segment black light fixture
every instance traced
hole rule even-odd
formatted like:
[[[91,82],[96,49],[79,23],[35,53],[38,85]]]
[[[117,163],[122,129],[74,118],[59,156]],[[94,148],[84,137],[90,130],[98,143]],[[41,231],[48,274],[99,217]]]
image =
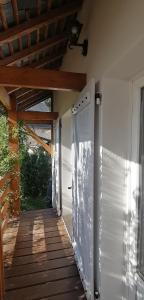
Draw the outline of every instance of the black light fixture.
[[[84,24],[82,24],[77,20],[75,20],[72,24],[71,29],[70,27],[69,40],[69,44],[68,42],[69,49],[73,49],[73,47],[81,47],[82,49],[82,54],[83,56],[87,56],[88,48],[88,40],[86,39],[84,39],[83,43],[78,43],[78,41],[83,25]]]

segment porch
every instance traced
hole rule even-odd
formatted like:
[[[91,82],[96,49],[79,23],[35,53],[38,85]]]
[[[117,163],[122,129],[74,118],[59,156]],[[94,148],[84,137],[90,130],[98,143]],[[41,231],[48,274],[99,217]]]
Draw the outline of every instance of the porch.
[[[26,300],[35,299],[64,300],[68,299],[70,300],[85,299],[84,292],[76,265],[75,263],[73,250],[63,221],[61,217],[57,217],[55,209],[46,209],[21,213],[19,217],[9,221],[8,225],[4,233],[3,238],[5,285],[6,292],[5,296],[5,300],[14,300],[21,299]]]

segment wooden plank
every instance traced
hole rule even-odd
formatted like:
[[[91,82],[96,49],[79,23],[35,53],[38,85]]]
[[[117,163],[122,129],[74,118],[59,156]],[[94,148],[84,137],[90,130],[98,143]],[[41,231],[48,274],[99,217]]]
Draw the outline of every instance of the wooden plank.
[[[15,216],[19,215],[20,211],[20,175],[19,156],[19,136],[13,137],[13,130],[17,129],[17,122],[16,99],[14,94],[10,99],[11,101],[11,110],[9,110],[8,115],[8,117],[11,122],[9,121],[9,151],[15,155],[15,160],[16,158],[15,164],[13,167],[13,172],[15,175],[14,177],[12,174],[11,178],[11,182],[10,187],[13,193],[11,201],[12,207],[12,214]]]
[[[18,105],[18,109],[19,111],[28,109],[42,102],[48,98],[49,97],[45,95],[44,97],[39,97],[36,99],[32,100],[32,98],[27,102],[23,103],[22,105]],[[53,123],[51,120],[52,124],[53,124]]]
[[[34,263],[26,265],[15,266],[9,269],[7,267],[5,270],[5,278],[10,278],[15,276],[31,274],[36,273],[47,270],[55,270],[58,268],[64,267],[72,265],[75,265],[75,261],[73,256],[69,256],[71,257],[58,258],[54,260],[44,261],[36,263]]]
[[[37,15],[39,16],[41,12],[41,8],[40,3],[41,5],[41,0],[36,0],[36,1]]]
[[[4,11],[3,6],[4,5],[0,4],[0,16],[2,24],[2,25],[5,31],[6,30],[7,32],[8,26],[7,19]]]
[[[78,276],[77,277],[60,280],[53,282],[43,284],[30,287],[24,288],[19,289],[19,293],[17,290],[8,291],[7,294],[7,300],[11,300],[16,299],[17,296],[19,296],[19,299],[27,300],[40,299],[44,298],[45,297],[57,295],[63,293],[69,292],[71,291],[75,291],[79,289],[82,289],[82,285],[80,280]]]
[[[32,129],[29,128],[31,127],[25,126],[26,130],[31,137],[39,144],[44,148],[47,153],[48,151],[48,154],[53,155],[53,148],[49,145],[48,145],[40,138],[39,137]],[[41,120],[40,121],[41,123]]]
[[[38,273],[23,275],[20,274],[20,276],[16,277],[6,280],[6,289],[9,290],[22,288],[45,283],[63,279],[65,278],[74,277],[78,276],[78,272],[76,266],[66,266],[68,267],[58,268],[54,270],[50,270],[42,271]]]
[[[10,110],[11,109],[11,105],[10,98],[6,90],[2,85],[0,88],[0,101],[4,106],[6,109]]]
[[[50,10],[52,6],[53,0],[47,0],[48,11],[49,10]]]
[[[16,24],[19,24],[19,14],[18,9],[17,0],[11,0],[13,11],[14,18],[16,22]]]
[[[23,87],[38,89],[53,90],[74,91],[81,91],[84,87],[86,84],[86,74],[69,72],[59,71],[40,69],[25,68],[23,67],[20,68],[16,67],[9,67],[1,66],[0,69],[0,86]]]
[[[13,54],[13,56],[9,56],[5,58],[0,61],[0,66],[4,66],[6,65],[11,66],[16,64],[16,62],[18,62],[25,58],[28,58],[35,54],[40,53],[41,51],[49,49],[49,48],[54,46],[62,42],[66,41],[67,37],[63,34],[62,34],[50,38],[46,41],[41,42],[35,45],[22,50],[23,51],[19,51]]]
[[[2,239],[3,241],[2,234],[2,229],[0,225],[0,299],[2,300],[4,299],[5,289],[4,273],[4,267],[3,252],[3,248]]]
[[[0,189],[2,189],[3,188],[6,183],[7,185],[7,181],[8,182],[10,178],[10,174],[8,173],[6,173],[3,178],[0,179]]]
[[[24,265],[30,264],[32,263],[36,263],[40,261],[44,261],[55,260],[53,259],[68,257],[73,255],[73,249],[71,248],[66,248],[68,249],[63,249],[55,251],[49,252],[44,252],[37,254],[33,254],[22,257],[16,257],[13,261],[13,266]],[[9,257],[7,258],[5,258],[5,265],[9,264],[9,263],[11,260],[11,258]]]
[[[81,289],[76,290],[78,291],[72,291],[62,294],[58,294],[60,295],[53,296],[46,298],[40,299],[43,300],[86,300],[86,297],[83,290]]]
[[[45,57],[46,58],[40,60],[37,62],[32,63],[30,66],[30,67],[35,68],[41,68],[46,65],[59,59],[65,55],[66,51],[66,49],[62,50],[64,51],[58,51],[60,52],[56,55],[57,54],[52,54],[51,56]]]
[[[17,111],[17,116],[18,120],[29,121],[33,121],[35,122],[37,120],[43,120],[47,121],[52,120],[57,120],[58,116],[58,113],[56,112],[45,112],[29,111],[22,111],[24,112],[19,111],[18,113]]]
[[[79,10],[80,10],[82,2],[82,0],[76,0],[71,3],[66,4],[59,8],[52,10],[45,14],[29,20],[28,21],[8,29],[6,32],[1,32],[0,37],[0,44],[2,44],[6,42],[11,41],[26,34],[38,29],[39,28],[43,25],[50,24],[56,22],[61,19],[64,18],[69,15],[73,14]]]

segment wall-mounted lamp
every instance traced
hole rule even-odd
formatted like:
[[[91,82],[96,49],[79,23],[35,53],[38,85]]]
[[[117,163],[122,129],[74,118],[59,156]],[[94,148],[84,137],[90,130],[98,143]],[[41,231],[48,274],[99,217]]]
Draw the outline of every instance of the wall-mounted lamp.
[[[73,49],[73,47],[81,47],[82,49],[82,54],[83,56],[87,56],[88,48],[88,40],[86,39],[82,42],[84,43],[78,43],[78,41],[83,25],[84,24],[82,24],[77,20],[75,20],[72,25],[70,29],[69,40],[69,44],[68,42],[69,49]]]

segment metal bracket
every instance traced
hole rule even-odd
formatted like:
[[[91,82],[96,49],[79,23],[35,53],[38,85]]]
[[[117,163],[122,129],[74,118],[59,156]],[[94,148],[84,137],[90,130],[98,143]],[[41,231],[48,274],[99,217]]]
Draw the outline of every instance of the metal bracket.
[[[97,105],[101,105],[102,99],[102,94],[98,92],[96,92],[95,95],[95,100]]]

